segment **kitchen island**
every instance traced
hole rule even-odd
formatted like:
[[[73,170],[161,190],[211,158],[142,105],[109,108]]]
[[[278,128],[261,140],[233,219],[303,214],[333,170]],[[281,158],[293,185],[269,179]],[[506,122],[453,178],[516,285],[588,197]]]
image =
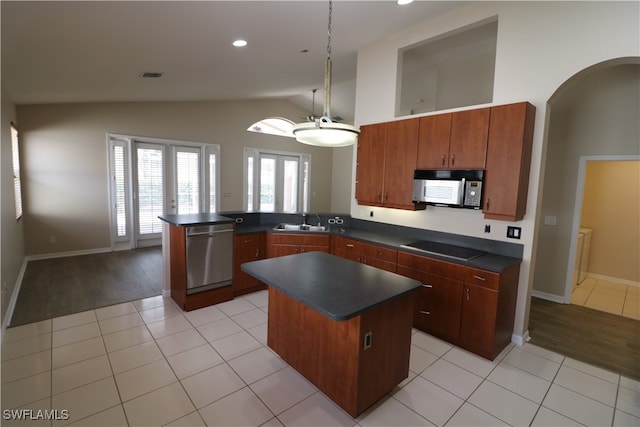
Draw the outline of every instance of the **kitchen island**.
[[[414,292],[420,287],[421,282],[322,252],[310,252],[245,263],[241,269],[269,285],[268,328],[268,346],[350,415],[356,417],[381,398],[408,376]]]

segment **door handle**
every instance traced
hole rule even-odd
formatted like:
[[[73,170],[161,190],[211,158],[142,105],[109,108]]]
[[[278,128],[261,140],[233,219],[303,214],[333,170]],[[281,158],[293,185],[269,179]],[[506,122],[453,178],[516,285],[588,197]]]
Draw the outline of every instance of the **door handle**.
[[[418,313],[421,314],[426,315],[430,315],[430,311],[423,310],[419,310]]]
[[[470,300],[470,288],[467,288],[466,291],[466,297],[467,301]]]
[[[430,284],[422,284],[422,287],[427,288],[431,288],[434,287]]]

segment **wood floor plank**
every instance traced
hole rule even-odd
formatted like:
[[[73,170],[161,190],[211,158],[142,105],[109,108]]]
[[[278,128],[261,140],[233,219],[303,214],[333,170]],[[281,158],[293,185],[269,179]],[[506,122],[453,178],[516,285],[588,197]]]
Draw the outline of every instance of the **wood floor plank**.
[[[15,326],[143,298],[160,295],[163,289],[162,264],[162,254],[160,246],[133,250],[29,261],[25,271],[10,326]]]
[[[560,304],[532,297],[529,324],[531,343],[583,362],[597,366],[640,381],[640,321],[572,304]]]

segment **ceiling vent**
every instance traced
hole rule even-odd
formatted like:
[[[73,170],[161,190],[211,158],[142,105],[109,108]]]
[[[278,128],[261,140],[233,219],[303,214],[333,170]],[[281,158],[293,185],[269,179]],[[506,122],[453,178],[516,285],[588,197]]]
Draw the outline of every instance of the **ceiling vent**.
[[[144,78],[160,78],[163,74],[164,73],[158,72],[142,72],[140,76]]]

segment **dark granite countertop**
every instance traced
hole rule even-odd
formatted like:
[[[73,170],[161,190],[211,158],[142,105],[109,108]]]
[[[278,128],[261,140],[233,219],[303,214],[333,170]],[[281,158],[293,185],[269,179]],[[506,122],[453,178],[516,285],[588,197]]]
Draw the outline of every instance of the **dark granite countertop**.
[[[403,276],[322,252],[308,252],[245,263],[241,265],[242,270],[289,296],[332,319],[340,321],[347,320],[420,288],[420,282]]]
[[[395,234],[378,233],[373,231],[364,230],[348,227],[334,226],[330,226],[329,232],[283,231],[276,231],[272,229],[278,224],[255,224],[249,225],[237,224],[236,229],[236,234],[248,234],[261,232],[284,233],[301,234],[299,233],[339,235],[348,238],[379,245],[402,251],[471,267],[499,273],[512,266],[521,263],[521,259],[492,253],[484,251],[482,255],[467,261],[460,260],[434,254],[427,254],[418,250],[402,247],[403,246],[420,239],[411,239]]]
[[[233,218],[227,217],[214,213],[199,213],[197,214],[168,214],[159,216],[160,219],[173,225],[182,226],[212,225],[213,224],[232,223],[236,221]]]

